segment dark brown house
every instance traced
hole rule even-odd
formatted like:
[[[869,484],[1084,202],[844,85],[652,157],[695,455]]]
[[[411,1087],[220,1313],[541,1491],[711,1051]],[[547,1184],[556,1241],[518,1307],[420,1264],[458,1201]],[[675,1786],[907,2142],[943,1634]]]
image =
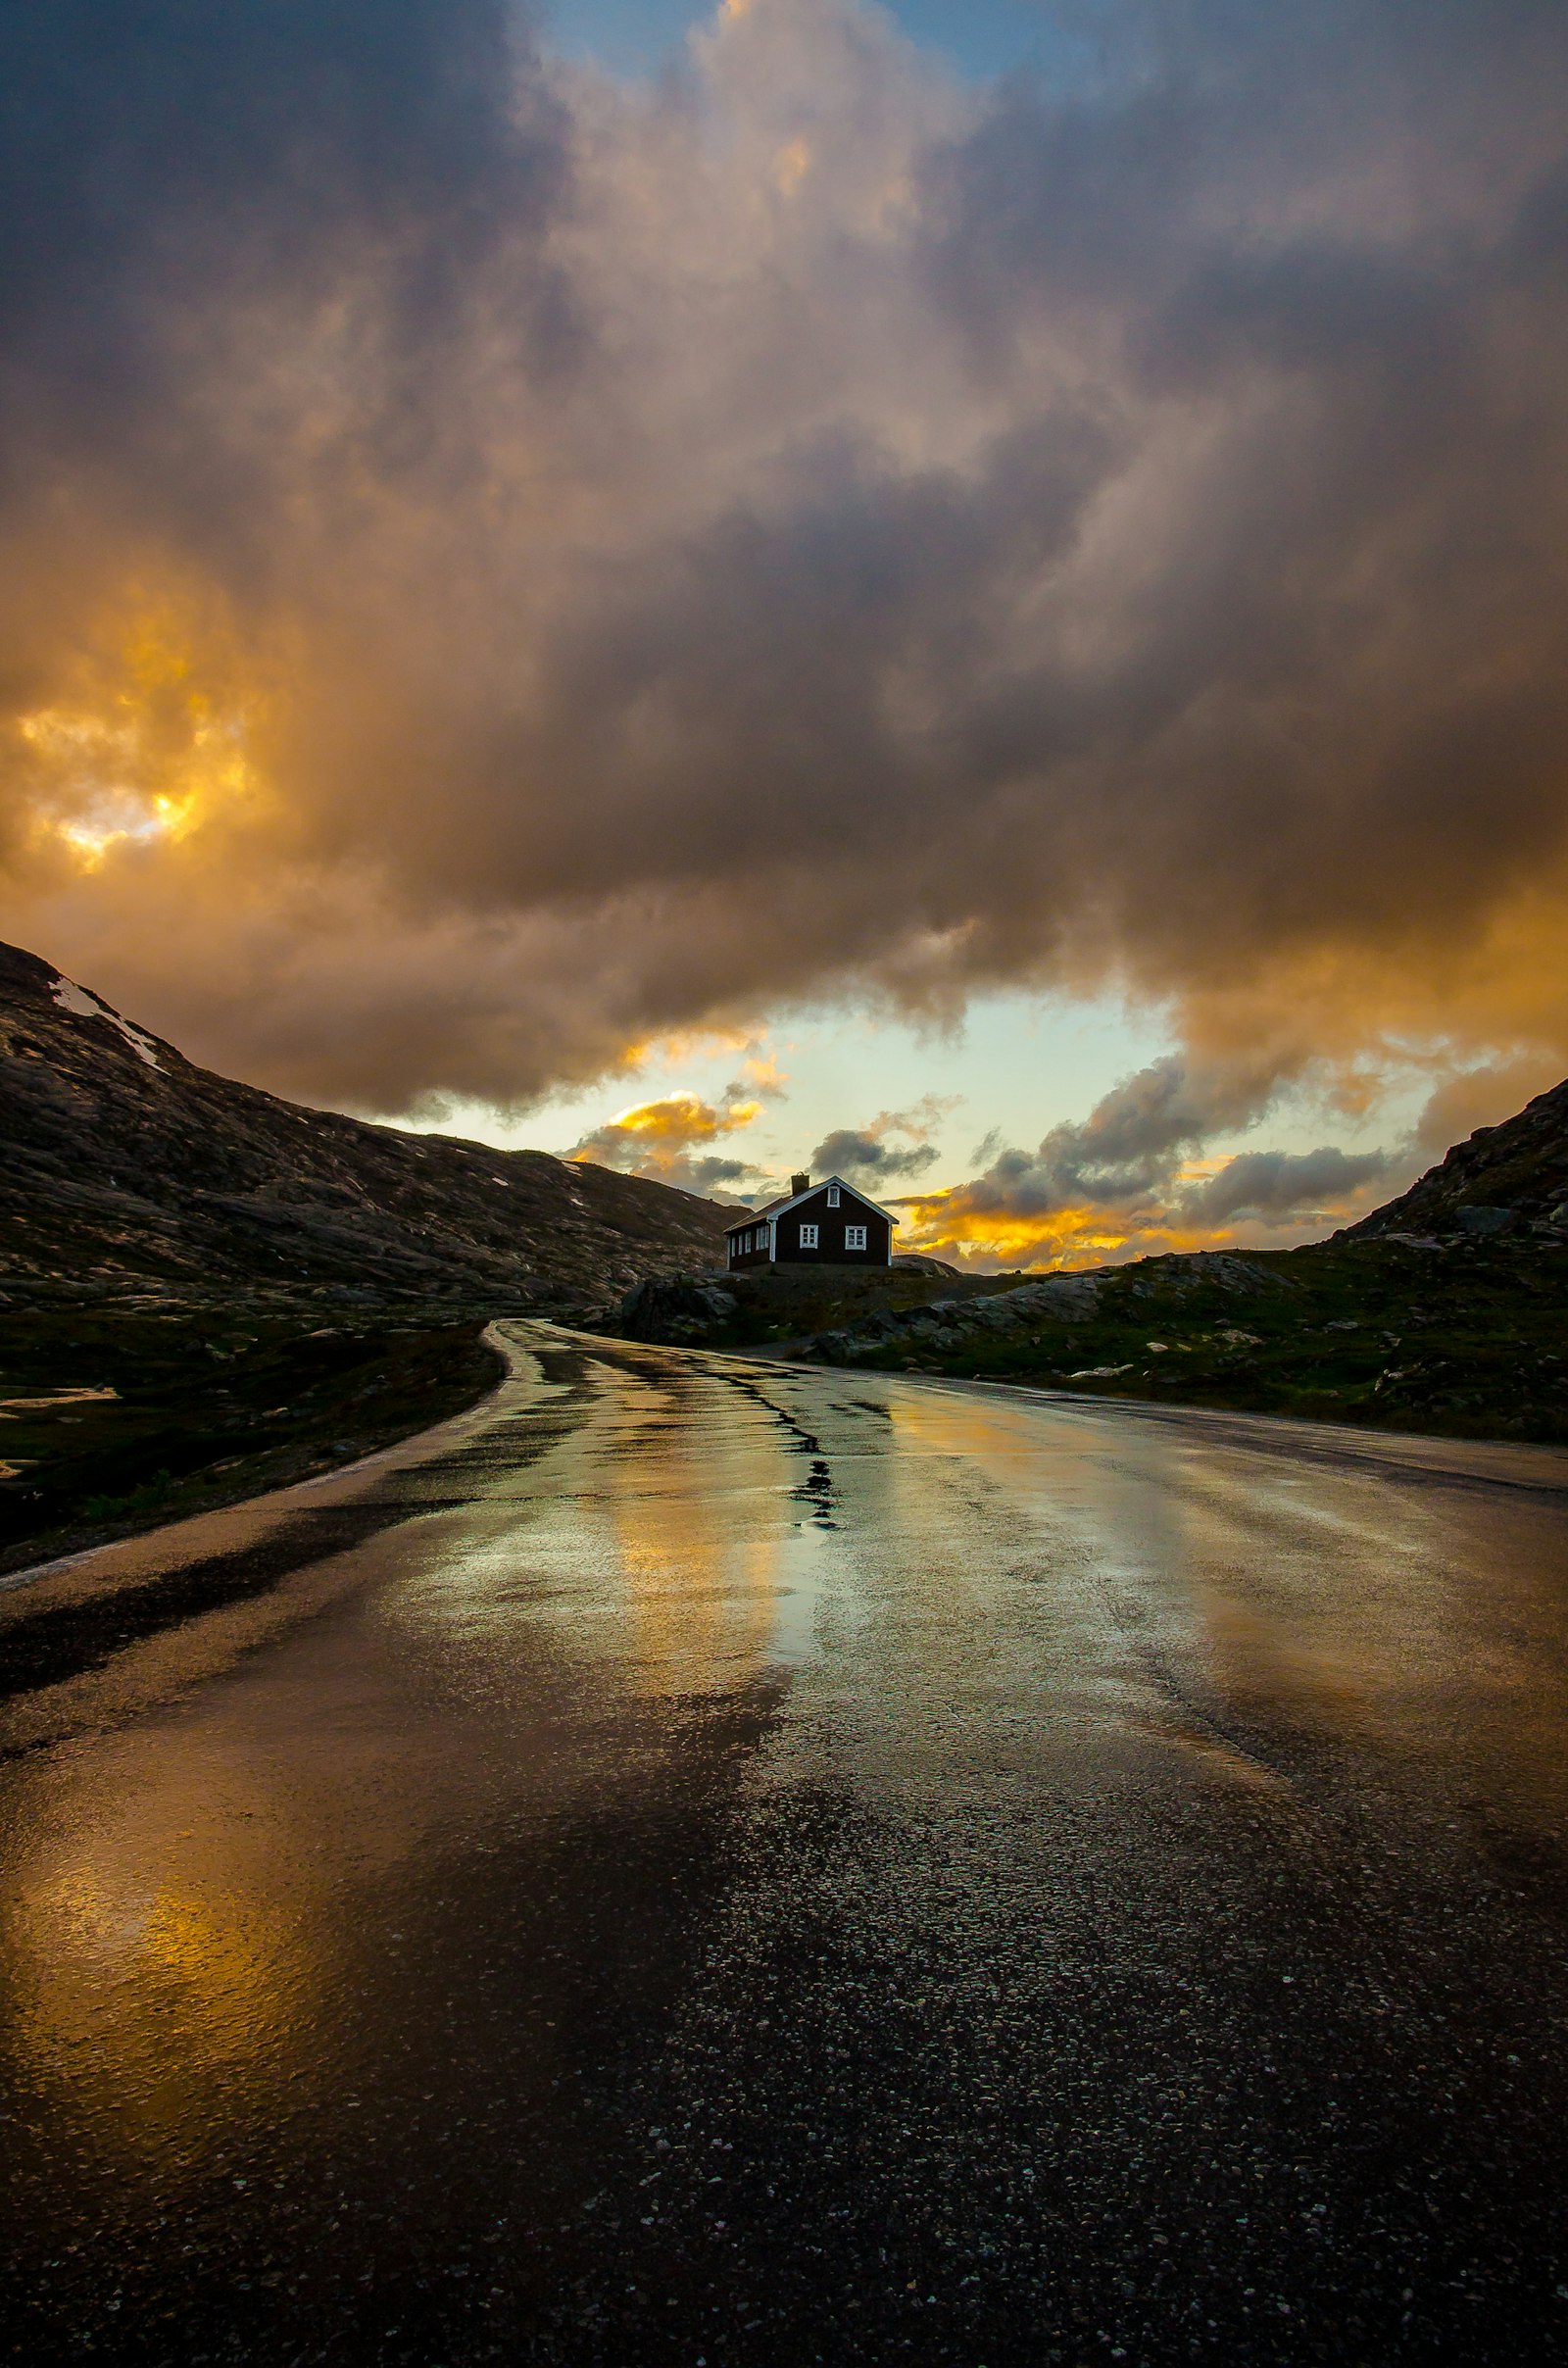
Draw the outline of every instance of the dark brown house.
[[[888,1266],[891,1262],[894,1222],[887,1212],[835,1175],[814,1185],[805,1174],[793,1176],[790,1193],[738,1219],[726,1232],[728,1269],[739,1270],[788,1263]]]

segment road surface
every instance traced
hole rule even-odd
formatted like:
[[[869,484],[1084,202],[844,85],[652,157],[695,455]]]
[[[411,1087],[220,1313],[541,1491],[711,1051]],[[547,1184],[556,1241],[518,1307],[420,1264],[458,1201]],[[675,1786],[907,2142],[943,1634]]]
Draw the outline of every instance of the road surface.
[[[19,2360],[652,2363],[1498,2360],[1568,2354],[1568,1457],[680,1354],[518,1327],[515,1377],[474,1416],[355,1473],[111,1551],[0,1598],[0,1813],[8,2342]]]

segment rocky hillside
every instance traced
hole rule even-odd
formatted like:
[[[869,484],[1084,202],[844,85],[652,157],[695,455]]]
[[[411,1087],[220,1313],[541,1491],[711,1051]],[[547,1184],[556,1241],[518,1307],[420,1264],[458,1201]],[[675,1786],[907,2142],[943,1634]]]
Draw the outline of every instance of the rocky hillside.
[[[1554,1239],[1568,1236],[1568,1080],[1531,1101],[1519,1114],[1495,1126],[1479,1129],[1404,1193],[1336,1239],[1383,1239],[1412,1237],[1442,1241],[1452,1237],[1534,1236]]]
[[[699,1198],[584,1163],[395,1130],[299,1107],[201,1069],[34,956],[0,945],[0,1300],[18,1307],[67,1300],[127,1307],[209,1303],[238,1294],[256,1305],[456,1303],[504,1309],[577,1307],[624,1291],[644,1277],[721,1262],[725,1211]]]

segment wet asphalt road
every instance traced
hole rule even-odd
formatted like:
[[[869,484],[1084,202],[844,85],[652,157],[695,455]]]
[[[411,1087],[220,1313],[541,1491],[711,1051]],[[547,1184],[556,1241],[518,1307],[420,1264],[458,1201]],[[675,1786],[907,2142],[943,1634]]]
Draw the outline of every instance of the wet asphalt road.
[[[1568,2353],[1568,1457],[785,1368],[516,1328],[529,1353],[499,1399],[416,1455],[161,1535],[38,1583],[0,1648],[5,2326],[19,2360],[622,2363],[1529,2360]]]

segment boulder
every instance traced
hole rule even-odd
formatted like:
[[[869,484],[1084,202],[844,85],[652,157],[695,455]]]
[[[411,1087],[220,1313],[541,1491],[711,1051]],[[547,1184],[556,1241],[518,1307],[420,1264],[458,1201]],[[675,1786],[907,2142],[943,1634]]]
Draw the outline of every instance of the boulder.
[[[1076,1322],[1091,1320],[1097,1311],[1102,1278],[1092,1274],[1060,1274],[1047,1277],[1019,1287],[983,1304],[1000,1311],[1006,1322],[1030,1322],[1042,1320]]]
[[[1474,1238],[1490,1238],[1510,1229],[1515,1221],[1515,1211],[1509,1208],[1480,1205],[1470,1205],[1459,1209],[1455,1221],[1462,1232]]]
[[[628,1337],[653,1343],[695,1343],[733,1317],[739,1308],[735,1296],[715,1283],[690,1278],[651,1277],[637,1284],[621,1301],[619,1310],[620,1324]]]

